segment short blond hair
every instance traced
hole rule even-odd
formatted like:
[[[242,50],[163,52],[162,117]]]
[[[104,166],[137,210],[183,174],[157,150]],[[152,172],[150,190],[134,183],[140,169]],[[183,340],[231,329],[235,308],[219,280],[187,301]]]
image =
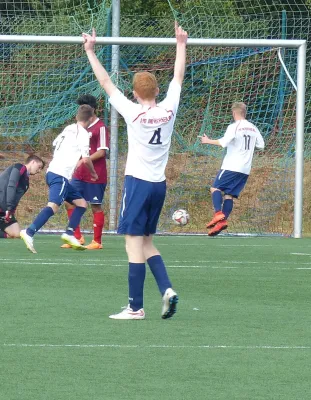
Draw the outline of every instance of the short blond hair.
[[[247,107],[245,103],[241,102],[234,102],[231,108],[232,112],[234,111],[238,113],[242,116],[246,117],[247,109]]]
[[[147,72],[139,72],[134,74],[133,81],[133,89],[141,99],[146,100],[151,100],[155,99],[156,95],[157,95],[158,85],[155,75],[151,73]]]
[[[87,122],[92,118],[94,114],[94,110],[91,106],[84,104],[85,105],[80,105],[77,111],[76,118],[77,121],[80,122]]]

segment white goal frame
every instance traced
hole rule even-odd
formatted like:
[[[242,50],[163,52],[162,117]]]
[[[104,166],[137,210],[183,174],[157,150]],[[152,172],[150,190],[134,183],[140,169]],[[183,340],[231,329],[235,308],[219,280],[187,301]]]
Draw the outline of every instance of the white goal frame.
[[[293,238],[302,238],[303,193],[304,153],[304,136],[306,69],[306,40],[257,39],[188,39],[187,46],[203,46],[250,47],[292,48],[297,49],[297,85],[296,108],[296,133],[295,156],[295,184],[294,207],[294,225]],[[51,44],[57,44],[61,45],[70,44],[83,44],[83,38],[74,36],[47,36],[25,35],[0,35],[0,43]],[[159,45],[172,46],[176,45],[176,38],[116,37],[98,37],[95,43],[103,45],[112,45],[118,54],[118,45],[140,45],[155,46]],[[110,172],[114,172],[110,181],[110,222],[109,226],[110,230],[115,230],[116,226],[117,194],[117,176],[116,172],[117,158],[117,140],[118,134],[117,129],[111,131],[111,165]],[[116,115],[115,109],[112,114]]]

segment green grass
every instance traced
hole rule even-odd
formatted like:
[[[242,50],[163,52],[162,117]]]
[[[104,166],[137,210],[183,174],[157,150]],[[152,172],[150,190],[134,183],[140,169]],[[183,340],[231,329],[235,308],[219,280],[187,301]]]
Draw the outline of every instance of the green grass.
[[[127,263],[123,237],[104,237],[104,251],[77,252],[59,249],[60,237],[39,235],[34,239],[38,255],[29,254],[20,240],[0,240],[1,263],[0,274],[0,400],[99,400],[225,399],[310,399],[311,349],[311,254],[310,239],[260,238],[157,237],[156,242],[167,264],[169,274],[180,297],[178,312],[172,320],[160,319],[161,300],[155,283],[149,270],[146,277],[145,298],[146,321],[114,321],[108,319],[108,315],[119,311],[127,302]]]

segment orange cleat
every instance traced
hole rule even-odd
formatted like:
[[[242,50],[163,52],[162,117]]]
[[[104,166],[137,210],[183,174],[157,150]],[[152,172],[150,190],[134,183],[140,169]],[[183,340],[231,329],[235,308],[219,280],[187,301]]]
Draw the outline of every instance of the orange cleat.
[[[206,226],[207,229],[208,227],[208,229],[213,227],[220,221],[225,219],[225,216],[223,212],[221,211],[217,212],[216,212],[213,218]]]
[[[67,248],[66,249],[72,248],[70,245],[65,243],[66,244],[64,244],[59,247],[63,248]]]
[[[61,246],[59,247],[64,248],[68,249],[73,247],[72,246],[66,243],[64,244]],[[81,245],[84,245],[85,244],[85,240],[83,236],[82,235],[80,239],[78,239]]]
[[[92,240],[92,241],[89,245],[85,246],[87,248],[85,249],[92,250],[103,249],[103,248],[102,244],[95,242],[97,241]]]
[[[227,229],[228,225],[228,224],[226,220],[221,220],[208,232],[208,236],[215,236],[219,234],[222,230]]]

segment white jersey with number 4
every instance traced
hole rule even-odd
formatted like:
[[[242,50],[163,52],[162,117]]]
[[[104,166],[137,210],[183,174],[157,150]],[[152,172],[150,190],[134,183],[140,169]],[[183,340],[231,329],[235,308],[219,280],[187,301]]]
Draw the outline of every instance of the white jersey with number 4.
[[[70,180],[78,162],[81,157],[89,157],[89,133],[78,123],[67,126],[56,138],[53,143],[54,150],[53,157],[46,172],[53,172]]]
[[[155,107],[145,106],[134,103],[126,98],[119,90],[116,90],[110,98],[109,101],[124,118],[127,124],[128,142],[128,153],[125,174],[144,180],[151,182],[161,182],[165,180],[165,169],[167,164],[172,135],[180,98],[181,86],[173,79],[169,86],[166,98]]]
[[[253,156],[255,148],[260,149],[264,149],[264,140],[257,127],[247,120],[243,119],[244,120],[239,120],[229,125],[224,136],[218,140],[223,148],[228,148],[222,164],[221,169],[226,170],[243,173],[249,175],[251,168]]]

